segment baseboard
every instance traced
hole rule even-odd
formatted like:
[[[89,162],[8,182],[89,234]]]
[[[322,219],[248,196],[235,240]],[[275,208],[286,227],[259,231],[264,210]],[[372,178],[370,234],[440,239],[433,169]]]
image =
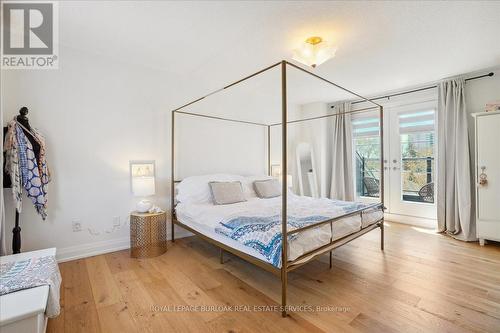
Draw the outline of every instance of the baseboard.
[[[64,262],[98,255],[122,250],[130,248],[130,238],[126,238],[95,242],[62,248],[57,248],[57,252],[56,257],[58,262]],[[176,238],[180,238],[192,236],[192,234],[184,230],[176,230]],[[170,239],[170,235],[168,235],[168,239]]]
[[[410,216],[395,214],[385,213],[384,216],[385,220],[390,221],[397,222],[402,224],[406,224],[430,229],[436,229],[437,227],[437,220],[435,219],[430,219],[412,216]]]
[[[84,258],[106,253],[118,251],[130,248],[130,240],[127,236],[127,238],[118,239],[106,241],[102,241],[67,247],[63,248],[57,248],[57,253],[56,257],[58,262],[64,262]]]

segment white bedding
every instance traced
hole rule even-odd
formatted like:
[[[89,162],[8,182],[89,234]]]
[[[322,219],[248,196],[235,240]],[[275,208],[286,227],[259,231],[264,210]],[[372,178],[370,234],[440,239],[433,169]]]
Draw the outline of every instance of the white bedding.
[[[210,203],[179,203],[176,207],[176,217],[182,223],[207,236],[231,247],[265,261],[269,261],[256,250],[228,237],[216,232],[215,229],[220,226],[221,222],[234,218],[245,216],[253,217],[258,216],[265,217],[280,214],[281,210],[281,196],[271,199],[249,198],[248,201],[227,205],[214,205]],[[288,260],[293,260],[310,251],[328,243],[331,236],[334,240],[344,237],[372,224],[381,219],[383,214],[381,210],[371,210],[363,213],[363,216],[357,215],[341,219],[333,223],[333,235],[328,224],[299,233],[297,237],[289,241]],[[327,216],[331,218],[344,214],[344,210],[328,199],[317,199],[289,194],[287,212],[288,216],[303,217],[315,215]]]

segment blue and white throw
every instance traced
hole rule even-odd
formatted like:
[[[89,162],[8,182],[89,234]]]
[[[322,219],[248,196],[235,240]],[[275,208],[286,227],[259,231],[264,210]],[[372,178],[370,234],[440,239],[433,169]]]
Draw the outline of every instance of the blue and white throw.
[[[282,248],[281,244],[282,226],[281,214],[276,214],[269,216],[259,216],[242,214],[238,216],[233,216],[223,221],[219,222],[219,226],[215,228],[215,231],[257,251],[270,263],[277,268],[281,267],[281,258]],[[324,210],[325,215],[310,215],[300,216],[288,215],[287,222],[287,230],[290,231],[323,221],[350,213],[369,206],[364,203],[322,199],[317,199],[334,209],[328,211]],[[293,241],[299,234],[293,234],[288,237],[288,242]]]
[[[59,298],[60,294],[61,276],[56,260],[54,256],[44,256],[24,260],[8,262],[0,264],[0,296],[21,290],[47,285],[49,286],[49,293],[47,302],[46,315],[51,318],[59,315],[60,309]]]
[[[216,228],[216,232],[220,233],[256,250],[265,257],[268,262],[277,267],[281,267],[281,234],[282,222],[281,215],[276,215],[272,216],[260,217],[252,216],[254,217],[244,216],[233,218],[226,222],[221,222],[219,227]],[[288,216],[287,223],[287,229],[289,231],[329,219],[325,216],[316,216],[300,217]],[[288,237],[289,241],[295,238],[296,234]]]

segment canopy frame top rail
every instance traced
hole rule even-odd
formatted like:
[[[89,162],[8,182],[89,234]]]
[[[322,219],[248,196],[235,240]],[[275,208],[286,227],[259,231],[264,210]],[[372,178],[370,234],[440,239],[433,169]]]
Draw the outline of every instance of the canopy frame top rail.
[[[331,85],[361,99],[361,100],[372,104],[374,106],[352,111],[342,112],[315,117],[287,121],[288,124],[336,116],[348,113],[357,113],[381,107],[378,103],[342,86],[299,66],[284,60],[281,61],[260,70],[241,79],[231,83],[219,89],[217,89],[203,96],[172,110],[172,112],[186,115],[195,116],[218,120],[242,123],[260,126],[265,126],[269,127],[281,125],[283,123],[266,123],[249,121],[223,117],[206,114],[182,111],[183,109],[217,93],[239,84],[245,81],[283,64],[290,66]]]

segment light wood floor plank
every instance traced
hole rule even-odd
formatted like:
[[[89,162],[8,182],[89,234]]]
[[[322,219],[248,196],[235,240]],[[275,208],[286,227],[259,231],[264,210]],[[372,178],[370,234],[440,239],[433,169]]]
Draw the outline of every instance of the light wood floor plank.
[[[129,307],[123,302],[122,302],[111,305],[99,307],[98,312],[99,319],[102,332],[110,332],[131,333],[139,331],[132,318]]]
[[[171,326],[169,322],[152,311],[152,307],[155,303],[141,281],[133,271],[124,271],[114,275],[115,280],[120,291],[125,304],[129,310],[135,327],[136,327],[138,332],[171,332],[175,331],[175,328]]]
[[[81,259],[70,262],[61,264],[66,265],[65,269],[66,273],[63,278],[62,288],[64,288],[65,299],[64,322],[64,332],[101,332],[97,310],[95,305],[90,282],[86,266],[85,259]]]
[[[105,257],[101,256],[89,257],[85,260],[95,303],[97,308],[104,307],[117,304],[121,302],[120,294],[106,261]]]

